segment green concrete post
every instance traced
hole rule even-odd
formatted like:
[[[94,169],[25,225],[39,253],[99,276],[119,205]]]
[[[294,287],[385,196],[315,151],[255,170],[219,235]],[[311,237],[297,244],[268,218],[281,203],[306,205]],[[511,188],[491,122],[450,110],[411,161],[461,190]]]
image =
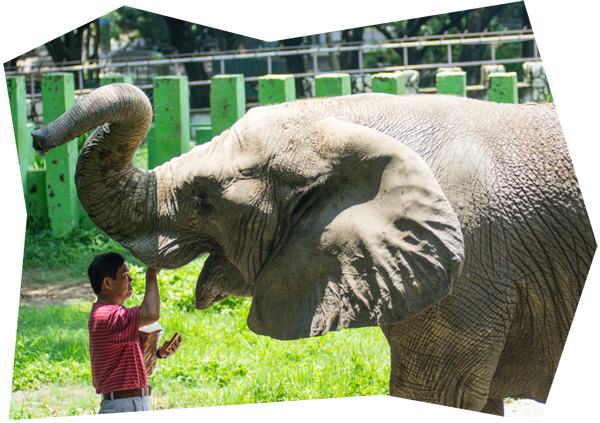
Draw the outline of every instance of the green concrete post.
[[[40,222],[48,222],[48,213],[46,189],[46,169],[38,169],[30,168],[27,173],[26,179],[27,187],[25,198],[26,198],[26,207],[28,216]]]
[[[324,74],[315,76],[315,93],[316,97],[326,97],[347,95],[351,95],[351,80],[349,74]]]
[[[33,157],[34,151],[32,145],[32,138],[27,136],[31,133],[29,132],[27,126],[26,85],[25,76],[9,76],[6,79],[14,132],[21,176],[21,181],[24,193],[26,193],[27,185],[26,181],[28,168],[33,162]]]
[[[246,98],[244,78],[243,74],[236,74],[234,75],[217,75],[213,77],[211,82],[210,99],[212,135],[217,136],[230,127],[246,113]]]
[[[462,71],[453,72],[440,72],[436,75],[437,85],[437,90],[439,94],[457,95],[458,96],[466,97],[466,72]]]
[[[114,83],[126,83],[133,84],[133,77],[130,75],[126,75],[117,74],[113,75],[108,75],[101,78],[100,82],[100,86],[108,85]]]
[[[189,89],[187,76],[165,76],[154,78],[153,85],[154,111],[155,115],[154,136],[152,140],[148,139],[148,167],[151,169],[168,161],[172,158],[188,152],[190,148],[190,124]]]
[[[212,128],[209,126],[201,126],[196,128],[195,133],[195,137],[196,145],[200,145],[207,142],[211,141],[212,137]]]
[[[295,82],[293,75],[267,75],[259,78],[258,89],[258,99],[260,105],[276,104],[280,103],[293,101],[296,99]]]
[[[400,95],[405,95],[405,83],[404,76],[402,72],[390,72],[388,73],[380,73],[373,75],[372,80],[372,92],[381,93],[386,93]]]
[[[500,103],[509,103],[518,104],[517,72],[510,72],[508,73],[494,73],[489,76],[489,83],[490,87],[489,96],[489,101]]]
[[[47,152],[46,157],[46,184],[48,216],[50,220],[53,237],[66,237],[79,223],[79,215],[80,205],[77,198],[74,177],[78,155],[78,140],[74,140]],[[42,93],[43,123],[47,124],[55,120],[74,104],[74,79],[72,73],[53,73],[42,76]]]

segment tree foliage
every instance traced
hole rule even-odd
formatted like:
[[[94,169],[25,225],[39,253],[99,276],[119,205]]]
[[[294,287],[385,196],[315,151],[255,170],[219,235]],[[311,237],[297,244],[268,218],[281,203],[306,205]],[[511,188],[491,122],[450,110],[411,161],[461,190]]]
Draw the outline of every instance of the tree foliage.
[[[510,28],[514,29],[526,27],[531,28],[529,18],[523,2],[517,2],[444,14],[382,24],[373,27],[388,39],[398,39],[430,35],[449,34],[474,33],[488,31],[502,31]],[[408,64],[436,63],[445,62],[447,52],[443,46],[438,49],[418,49],[414,48],[408,50]],[[468,61],[485,60],[486,46],[482,45],[457,46],[453,52],[453,61],[463,62]],[[467,68],[467,84],[479,84],[479,67]],[[529,57],[533,55],[533,46],[531,42],[522,43],[522,57]],[[397,52],[401,56],[402,52]]]
[[[129,7],[124,6],[95,21],[86,24],[62,36],[48,42],[46,46],[55,63],[61,63],[66,61],[97,60],[99,46],[108,53],[111,41],[121,40],[125,34],[130,43],[123,48],[143,48],[160,52],[165,55],[198,53],[210,51],[229,51],[259,47],[261,41],[214,28]],[[523,2],[512,3],[374,25],[370,27],[388,39],[397,39],[435,34],[492,31],[530,27],[530,22]],[[436,49],[408,49],[408,64],[445,63],[446,49],[441,47]],[[466,45],[453,47],[453,62],[483,60],[487,54],[485,46]],[[208,86],[193,86],[191,92],[192,107],[208,107]],[[341,40],[345,43],[361,43],[369,27],[345,29],[341,31]],[[185,69],[190,81],[209,80],[207,71],[201,63],[186,63]],[[357,52],[340,53],[336,60],[341,69],[355,69],[359,68]],[[306,73],[303,56],[286,56],[287,72],[292,73]],[[282,40],[276,43],[285,48],[294,48],[310,42],[314,37],[308,36]],[[479,67],[467,68],[468,84],[479,84]],[[529,57],[533,56],[533,42],[522,43],[522,51],[509,53]],[[301,80],[297,80],[297,97],[303,97]],[[396,52],[396,59],[388,57],[383,61],[399,61],[403,52]]]

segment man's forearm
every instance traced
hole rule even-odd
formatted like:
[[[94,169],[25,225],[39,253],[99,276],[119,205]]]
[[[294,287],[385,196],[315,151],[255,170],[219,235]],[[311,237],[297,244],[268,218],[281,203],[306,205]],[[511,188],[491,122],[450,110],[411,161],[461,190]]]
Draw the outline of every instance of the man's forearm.
[[[157,280],[157,276],[161,269],[156,269],[149,266],[146,273],[146,286],[144,298],[140,306],[140,327],[149,325],[159,320],[160,314],[160,298]]]

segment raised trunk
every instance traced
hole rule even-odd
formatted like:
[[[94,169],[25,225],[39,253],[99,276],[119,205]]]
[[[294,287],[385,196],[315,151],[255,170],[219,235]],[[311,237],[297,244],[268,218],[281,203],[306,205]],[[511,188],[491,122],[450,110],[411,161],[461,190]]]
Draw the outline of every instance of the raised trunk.
[[[154,262],[150,255],[156,256],[156,234],[152,243],[148,238],[157,231],[157,176],[155,171],[142,171],[133,164],[134,154],[148,132],[152,119],[152,107],[146,95],[140,89],[128,84],[112,84],[95,90],[56,120],[33,133],[34,148],[46,152],[77,137],[93,128],[98,127],[88,139],[83,147],[78,161],[75,181],[80,201],[94,223],[111,237],[122,244],[141,260]]]

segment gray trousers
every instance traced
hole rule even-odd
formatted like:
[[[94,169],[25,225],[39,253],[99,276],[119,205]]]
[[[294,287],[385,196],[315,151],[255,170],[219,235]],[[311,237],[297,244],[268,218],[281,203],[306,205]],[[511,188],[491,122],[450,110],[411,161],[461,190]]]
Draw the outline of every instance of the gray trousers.
[[[151,396],[143,396],[145,397],[137,396],[139,397],[134,397],[110,400],[102,400],[98,414],[113,413],[148,411],[152,411],[152,405]]]

